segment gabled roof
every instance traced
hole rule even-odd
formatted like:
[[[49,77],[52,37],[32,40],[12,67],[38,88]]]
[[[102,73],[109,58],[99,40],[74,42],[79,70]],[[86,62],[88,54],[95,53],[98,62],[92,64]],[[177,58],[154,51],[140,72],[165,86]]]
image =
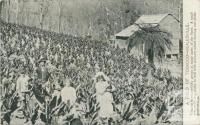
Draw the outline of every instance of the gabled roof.
[[[122,37],[129,37],[130,36],[135,32],[139,30],[139,27],[135,24],[132,25],[126,28],[120,32],[116,34],[115,33],[115,37],[119,36]]]
[[[169,15],[170,14],[158,14],[154,15],[143,15],[134,23],[139,24],[159,24],[165,17]]]
[[[163,19],[169,15],[173,17],[173,18],[179,22],[178,19],[171,14],[167,14],[169,13],[165,14],[160,14],[148,15],[144,15],[140,16],[138,20],[135,22],[136,23],[126,28],[120,32],[116,34],[115,33],[115,37],[129,37],[133,34],[138,30],[139,30],[138,24],[139,25],[143,27],[146,26],[144,27],[149,26],[157,26]]]

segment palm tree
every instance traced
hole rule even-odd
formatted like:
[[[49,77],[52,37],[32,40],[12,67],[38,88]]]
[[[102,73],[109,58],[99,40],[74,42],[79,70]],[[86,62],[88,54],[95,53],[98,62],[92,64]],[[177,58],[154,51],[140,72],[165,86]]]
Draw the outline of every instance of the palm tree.
[[[167,47],[170,51],[172,44],[172,43],[170,39],[172,36],[171,34],[165,31],[160,29],[159,26],[145,26],[145,27],[138,24],[136,24],[139,28],[139,30],[135,32],[132,36],[129,37],[128,42],[129,42],[128,47],[128,49],[129,53],[131,49],[136,46],[143,45],[144,45],[144,51],[143,49],[144,54],[148,57],[148,62],[152,64],[154,64],[154,57],[158,57],[156,58],[161,61],[161,60],[165,55],[165,54]]]

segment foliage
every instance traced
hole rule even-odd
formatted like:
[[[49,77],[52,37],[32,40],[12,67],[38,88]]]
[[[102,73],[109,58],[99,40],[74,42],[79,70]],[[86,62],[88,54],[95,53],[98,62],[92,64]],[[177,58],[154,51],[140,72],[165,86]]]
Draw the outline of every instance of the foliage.
[[[79,110],[83,116],[85,120],[86,124],[87,125],[97,125],[98,123],[98,119],[97,121],[98,115],[98,111],[100,110],[99,103],[97,103],[96,97],[94,89],[91,85],[92,84],[87,84],[86,86],[85,84],[83,88],[82,86],[82,88],[78,90],[77,95],[78,95],[78,99],[77,99],[81,105],[82,108]]]
[[[1,110],[4,111],[6,111],[0,115],[4,115],[2,117],[2,122],[5,121],[9,124],[10,124],[11,118],[12,113],[18,108],[18,105],[19,97],[17,93],[13,93],[9,94],[6,94],[2,102]]]
[[[6,52],[11,53],[14,51],[22,52],[27,57],[32,54],[36,60],[34,64],[25,65],[29,75],[39,80],[33,84],[30,96],[35,97],[36,99],[34,110],[29,112],[33,124],[42,121],[46,124],[54,123],[54,119],[59,119],[63,118],[64,122],[77,124],[82,122],[85,124],[91,125],[102,124],[97,121],[101,120],[98,115],[98,112],[100,108],[96,100],[93,76],[97,72],[95,69],[95,64],[99,64],[97,68],[105,73],[110,79],[109,83],[117,89],[110,93],[112,93],[114,99],[113,104],[115,108],[115,113],[119,114],[120,125],[133,121],[140,120],[140,118],[145,119],[151,114],[156,122],[158,116],[163,116],[164,113],[158,109],[165,109],[164,106],[168,106],[166,102],[168,95],[173,95],[178,91],[182,91],[182,79],[173,77],[169,71],[156,69],[152,70],[152,68],[149,64],[145,63],[144,59],[138,59],[129,55],[124,49],[114,48],[102,41],[86,40],[85,39],[68,35],[58,34],[50,32],[46,32],[21,26],[1,23],[1,32],[6,35],[2,35],[3,42],[6,47],[4,48]],[[35,54],[39,51],[32,50],[28,51],[34,46],[32,37],[38,38],[38,34],[45,37],[50,47],[47,51],[54,49],[54,54],[73,53],[64,56],[65,59],[64,63],[58,64],[52,60],[47,60],[56,67],[64,66],[63,71],[59,71],[59,75],[63,76],[67,75],[72,81],[72,85],[77,91],[77,99],[73,107],[69,104],[63,104],[61,97],[54,97],[51,91],[46,91],[46,86],[35,76],[31,65],[37,64],[41,56],[50,56],[46,54],[46,49],[38,49],[42,53]],[[22,46],[21,39],[16,39],[18,47],[11,48],[6,46],[9,42],[4,37],[13,38],[9,35],[12,30],[16,33],[20,32],[18,37],[23,37],[26,42],[26,45],[30,47],[25,50],[26,47]],[[19,59],[15,62],[19,65],[10,65],[11,61],[3,61],[3,68],[7,67],[10,69],[2,69],[3,74],[7,74],[7,70],[14,69],[17,71],[21,71],[20,67],[25,67],[23,61],[21,64]],[[181,94],[177,95],[171,102],[172,108],[172,112],[182,106]],[[74,64],[76,63],[80,63],[77,58],[82,54],[90,64],[90,68],[85,67],[85,65]],[[60,81],[61,77],[57,76],[50,81],[56,84]],[[152,111],[156,107],[157,107],[159,115]],[[62,52],[56,51],[58,50],[57,46],[61,46]],[[79,109],[73,114],[74,107]],[[29,103],[31,105],[33,98],[30,98]],[[9,58],[9,55],[5,54],[5,58]],[[72,60],[67,59],[71,56]],[[91,55],[90,50],[94,52]],[[166,113],[166,109],[162,111]],[[78,118],[74,115],[78,114]],[[113,119],[115,120],[115,116],[113,115]],[[169,118],[172,113],[169,113]],[[72,68],[69,67],[73,64]],[[21,50],[15,50],[19,48]],[[106,52],[111,54],[105,54]],[[168,110],[171,107],[167,107]],[[11,108],[8,107],[6,110]]]
[[[135,46],[143,45],[144,43],[144,54],[148,56],[148,59],[149,63],[153,63],[154,61],[154,56],[155,56],[160,60],[164,57],[166,50],[167,49],[171,49],[172,43],[170,37],[171,39],[171,34],[166,31],[160,29],[159,26],[154,27],[150,26],[141,26],[139,23],[138,26],[141,29],[137,31],[128,39],[129,43],[128,48],[129,51]]]
[[[37,107],[35,107],[34,112],[31,119],[34,124],[39,117],[44,123],[51,124],[52,120],[53,117],[57,117],[62,116],[67,112],[69,112],[70,108],[66,104],[62,102],[62,99],[60,95],[59,97],[57,96],[51,97],[47,91],[41,87],[40,87],[37,85],[36,85],[33,90],[33,93],[37,100]],[[39,112],[40,110],[40,114]],[[36,89],[37,88],[39,89]]]
[[[150,0],[152,1],[144,0],[111,0],[107,1],[97,0],[68,0],[62,2],[62,8],[59,0],[54,0],[54,2],[48,2],[51,0],[34,0],[27,1],[21,2],[18,4],[11,1],[11,5],[14,6],[11,11],[12,12],[2,14],[3,19],[7,20],[9,13],[12,18],[11,22],[15,22],[24,25],[35,26],[38,28],[43,28],[47,30],[63,32],[70,34],[78,35],[83,36],[90,35],[97,39],[104,39],[110,35],[113,35],[128,26],[132,24],[137,19],[139,15],[144,14],[167,13],[172,13],[178,17],[179,13],[177,8],[182,0],[173,0],[173,2],[170,0],[160,1],[162,0]],[[6,4],[2,11],[7,11],[3,10],[10,7]],[[16,19],[17,11],[20,18]],[[18,7],[15,6],[19,6],[18,11],[14,10]],[[44,1],[42,5],[41,1]],[[60,17],[57,16],[60,15]]]

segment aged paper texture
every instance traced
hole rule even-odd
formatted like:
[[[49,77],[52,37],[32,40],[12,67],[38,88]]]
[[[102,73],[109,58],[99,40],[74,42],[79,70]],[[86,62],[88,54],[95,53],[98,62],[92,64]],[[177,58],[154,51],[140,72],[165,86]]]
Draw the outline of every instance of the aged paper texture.
[[[183,110],[183,117],[184,125],[199,125],[200,123],[200,71],[200,43],[200,1],[198,0],[184,0],[183,3],[183,32],[183,42],[184,40],[183,49],[184,47],[183,52],[184,53],[183,60],[183,82],[184,86],[183,93],[184,91],[183,97],[184,101]]]
[[[200,0],[0,0],[0,116],[0,124],[3,125],[183,125],[200,125],[200,106],[199,101],[200,95],[200,75],[199,71],[200,67],[200,31],[199,27],[200,19]]]

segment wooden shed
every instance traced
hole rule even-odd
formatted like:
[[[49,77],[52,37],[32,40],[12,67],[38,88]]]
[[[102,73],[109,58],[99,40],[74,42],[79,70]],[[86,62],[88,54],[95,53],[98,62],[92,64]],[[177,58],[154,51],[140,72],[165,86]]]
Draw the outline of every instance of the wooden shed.
[[[121,48],[127,48],[128,46],[128,39],[130,36],[134,34],[134,32],[138,31],[139,29],[138,25],[147,26],[159,26],[160,29],[168,32],[173,35],[172,36],[171,40],[173,44],[170,51],[167,49],[166,53],[166,57],[169,58],[177,58],[180,56],[180,52],[181,42],[180,44],[181,36],[181,32],[180,23],[178,19],[174,16],[171,14],[157,14],[153,15],[143,15],[138,18],[134,24],[126,28],[120,32],[116,34],[115,35],[115,44],[119,46]],[[143,55],[143,46],[139,46],[141,47],[134,47],[132,50],[135,55]]]

